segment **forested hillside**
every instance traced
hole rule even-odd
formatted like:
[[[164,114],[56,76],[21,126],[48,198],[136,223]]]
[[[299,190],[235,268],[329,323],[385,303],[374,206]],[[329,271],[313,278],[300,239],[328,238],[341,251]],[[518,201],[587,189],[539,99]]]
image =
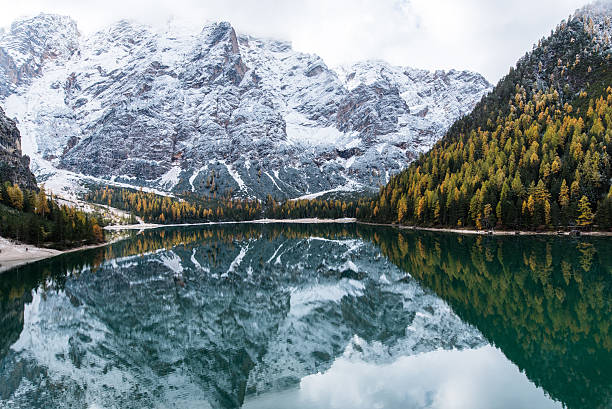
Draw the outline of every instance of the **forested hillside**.
[[[612,147],[612,66],[610,41],[612,5],[600,3],[583,9],[560,24],[548,38],[539,41],[477,106],[473,112],[455,123],[444,138],[403,172],[392,178],[370,205],[362,208],[358,216],[365,220],[421,225],[520,228],[532,229],[574,225],[591,226],[606,229],[612,227],[612,203],[610,151]]]
[[[89,214],[75,208],[59,204],[52,196],[48,196],[45,192],[44,187],[36,191],[21,189],[18,185],[7,182],[0,187],[0,236],[15,239],[25,243],[61,249],[87,244],[100,243],[104,241],[103,231],[99,224],[99,217],[93,214]]]
[[[264,218],[277,219],[319,218],[326,219],[349,217],[355,217],[358,207],[369,205],[365,200],[357,202],[336,200],[289,200],[282,202],[278,202],[269,194],[265,201],[255,199],[234,199],[229,195],[217,197],[202,196],[187,192],[179,197],[162,196],[154,193],[134,189],[106,186],[101,188],[91,190],[83,197],[86,201],[97,203],[128,211],[147,222],[158,223],[180,223],[230,221],[246,221]]]
[[[5,116],[4,112],[0,107],[0,236],[19,240],[26,243],[58,248],[74,247],[84,244],[98,243],[104,240],[103,233],[98,221],[99,217],[58,203],[53,197],[46,194],[44,188],[38,188],[36,179],[29,169],[29,158],[23,155],[21,148],[21,135],[14,121]]]

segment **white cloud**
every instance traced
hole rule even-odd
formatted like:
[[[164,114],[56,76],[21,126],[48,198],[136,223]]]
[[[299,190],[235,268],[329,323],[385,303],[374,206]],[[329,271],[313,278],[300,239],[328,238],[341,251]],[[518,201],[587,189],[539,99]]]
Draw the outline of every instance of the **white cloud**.
[[[4,6],[0,19],[0,26],[6,26],[19,16],[36,14],[40,11],[69,15],[77,21],[82,32],[92,32],[123,17],[153,24],[163,22],[171,16],[203,25],[205,21],[225,20],[231,22],[237,31],[254,35],[290,40],[298,50],[319,54],[332,66],[364,59],[384,59],[394,64],[431,69],[469,69],[480,72],[491,81],[496,81],[540,38],[546,35],[563,19],[587,2],[583,0],[294,0],[216,0],[108,0],[104,2],[76,0],[21,0]]]
[[[376,408],[414,408],[447,409],[462,408],[481,409],[496,408],[500,409],[523,408],[560,409],[563,405],[548,398],[543,390],[537,387],[495,347],[488,346],[472,350],[441,350],[410,356],[403,356],[391,363],[377,364],[339,357],[326,372],[309,375],[301,379],[299,388],[280,393],[265,394],[245,402],[244,409],[307,408],[363,409]]]

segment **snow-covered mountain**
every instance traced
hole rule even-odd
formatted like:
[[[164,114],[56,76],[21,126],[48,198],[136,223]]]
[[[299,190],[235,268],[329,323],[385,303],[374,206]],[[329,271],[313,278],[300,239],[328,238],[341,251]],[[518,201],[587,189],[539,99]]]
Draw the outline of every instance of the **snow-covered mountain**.
[[[90,36],[80,35],[75,22],[66,17],[45,14],[16,22],[0,36],[0,105],[4,105],[8,115],[17,119],[23,138],[24,152],[32,156],[32,167],[38,178],[54,188],[84,179],[139,185],[170,192],[190,191],[210,195],[231,191],[240,196],[292,198],[332,191],[374,190],[438,140],[454,120],[468,112],[492,86],[479,74],[462,71],[434,72],[393,66],[381,61],[364,62],[333,70],[318,56],[294,51],[289,43],[238,35],[229,23],[209,23],[199,32],[172,23],[155,28],[124,20]]]

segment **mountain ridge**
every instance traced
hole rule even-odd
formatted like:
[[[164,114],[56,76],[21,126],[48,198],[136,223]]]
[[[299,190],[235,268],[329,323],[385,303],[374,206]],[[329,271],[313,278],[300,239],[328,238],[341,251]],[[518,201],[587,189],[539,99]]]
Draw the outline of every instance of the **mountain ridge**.
[[[77,189],[83,179],[140,186],[176,194],[186,191],[209,196],[225,194],[261,198],[271,195],[283,199],[319,194],[332,191],[372,191],[434,143],[454,120],[470,111],[472,107],[491,87],[480,74],[455,71],[430,72],[370,61],[334,72],[319,56],[295,52],[288,42],[257,38],[239,33],[228,23],[209,23],[198,33],[176,27],[154,28],[132,22],[122,21],[91,35],[82,37],[76,28],[63,31],[67,46],[53,48],[52,57],[43,60],[38,69],[26,70],[3,99],[8,113],[19,120],[35,173],[51,187]],[[10,32],[0,38],[0,52],[10,55],[28,31],[27,21],[13,24],[21,29],[17,34]],[[367,70],[374,81],[355,84],[355,78]],[[16,48],[50,54],[27,44]],[[0,73],[7,72],[10,65],[0,59]]]

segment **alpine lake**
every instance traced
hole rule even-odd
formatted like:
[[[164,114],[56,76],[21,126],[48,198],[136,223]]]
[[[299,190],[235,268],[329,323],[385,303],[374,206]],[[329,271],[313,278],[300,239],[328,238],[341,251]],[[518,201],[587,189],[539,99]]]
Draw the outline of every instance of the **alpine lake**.
[[[107,246],[63,255],[0,273],[0,408],[336,408],[340,409],[379,408],[498,408],[612,408],[612,242],[611,238],[538,236],[480,236],[437,233],[355,224],[277,224],[230,224],[144,230]]]

